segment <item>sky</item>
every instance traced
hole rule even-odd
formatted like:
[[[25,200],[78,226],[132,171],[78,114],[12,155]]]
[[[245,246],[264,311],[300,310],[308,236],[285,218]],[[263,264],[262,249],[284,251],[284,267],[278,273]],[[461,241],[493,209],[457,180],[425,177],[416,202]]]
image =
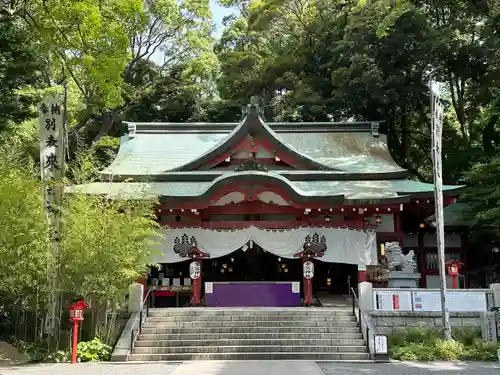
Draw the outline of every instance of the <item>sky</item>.
[[[213,15],[213,21],[216,26],[215,36],[218,38],[221,36],[223,26],[222,25],[222,21],[225,16],[229,16],[230,15],[235,11],[233,10],[235,9],[225,8],[221,6],[217,3],[217,0],[210,0],[210,4]]]
[[[213,18],[213,22],[215,26],[214,37],[217,39],[219,39],[222,33],[223,29],[222,21],[224,17],[230,15],[236,11],[235,9],[227,8],[223,7],[218,4],[217,0],[210,0],[210,5],[212,12]],[[164,58],[164,54],[160,51],[156,51],[151,57],[152,60],[158,64],[162,64]]]

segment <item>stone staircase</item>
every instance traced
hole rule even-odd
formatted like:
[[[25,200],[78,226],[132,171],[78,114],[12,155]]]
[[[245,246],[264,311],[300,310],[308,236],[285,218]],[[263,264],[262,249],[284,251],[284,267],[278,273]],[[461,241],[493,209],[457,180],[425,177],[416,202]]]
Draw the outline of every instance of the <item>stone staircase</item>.
[[[151,309],[142,330],[128,359],[130,361],[175,361],[198,360],[270,360],[291,359],[331,361],[335,360],[354,361],[369,360],[369,354],[364,340],[350,308],[346,307],[337,308],[225,308],[221,309],[201,308],[191,308]]]

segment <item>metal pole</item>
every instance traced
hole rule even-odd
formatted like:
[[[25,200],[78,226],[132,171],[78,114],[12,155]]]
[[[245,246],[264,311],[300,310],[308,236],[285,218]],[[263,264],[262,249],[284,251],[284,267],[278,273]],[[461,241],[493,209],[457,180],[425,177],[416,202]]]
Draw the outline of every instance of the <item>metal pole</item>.
[[[447,306],[447,291],[445,261],[444,234],[443,209],[442,176],[442,136],[443,114],[443,108],[439,96],[439,91],[432,79],[430,80],[431,111],[431,125],[432,147],[433,174],[434,180],[435,213],[438,259],[440,282],[441,306],[444,340],[452,340],[449,312]]]

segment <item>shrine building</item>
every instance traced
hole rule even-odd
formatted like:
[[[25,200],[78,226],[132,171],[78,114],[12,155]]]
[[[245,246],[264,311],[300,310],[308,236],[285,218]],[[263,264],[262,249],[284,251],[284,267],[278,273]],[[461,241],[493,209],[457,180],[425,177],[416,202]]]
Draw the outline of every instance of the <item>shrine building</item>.
[[[436,283],[437,274],[434,260],[435,247],[425,248],[422,238],[429,236],[424,219],[433,214],[434,200],[433,185],[409,179],[409,172],[398,165],[389,152],[386,135],[380,134],[378,122],[266,123],[257,104],[245,107],[241,123],[127,123],[129,133],[122,137],[119,152],[112,164],[100,173],[102,181],[73,187],[74,191],[117,198],[124,196],[132,199],[159,198],[158,218],[164,237],[158,247],[162,254],[151,260],[163,266],[148,275],[147,286],[154,287],[157,306],[183,305],[186,300],[210,306],[294,306],[304,302],[310,305],[317,291],[346,294],[361,281],[382,282],[379,261],[383,257],[385,242],[399,242],[404,252],[411,249],[416,253],[421,288]],[[458,237],[447,237],[451,256],[465,262],[464,236],[458,233]],[[444,204],[454,204],[459,194],[461,186],[444,186]]]

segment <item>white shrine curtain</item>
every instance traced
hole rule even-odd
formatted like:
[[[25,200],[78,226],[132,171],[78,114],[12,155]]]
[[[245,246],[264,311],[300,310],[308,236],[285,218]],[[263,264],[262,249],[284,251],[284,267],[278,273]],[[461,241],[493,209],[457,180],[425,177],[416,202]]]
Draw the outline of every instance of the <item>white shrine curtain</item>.
[[[163,254],[154,256],[152,260],[157,263],[174,263],[186,260],[174,252],[175,239],[181,239],[185,233],[189,238],[195,236],[199,250],[209,253],[211,258],[218,258],[229,254],[239,249],[246,249],[251,240],[270,253],[283,258],[293,258],[295,254],[301,251],[307,235],[313,236],[316,232],[320,238],[324,236],[327,248],[323,257],[318,259],[325,262],[367,265],[377,265],[377,257],[376,234],[372,231],[364,231],[334,228],[315,228],[311,227],[282,230],[272,230],[250,227],[245,229],[229,230],[220,230],[197,228],[161,229],[164,236],[155,247]]]

